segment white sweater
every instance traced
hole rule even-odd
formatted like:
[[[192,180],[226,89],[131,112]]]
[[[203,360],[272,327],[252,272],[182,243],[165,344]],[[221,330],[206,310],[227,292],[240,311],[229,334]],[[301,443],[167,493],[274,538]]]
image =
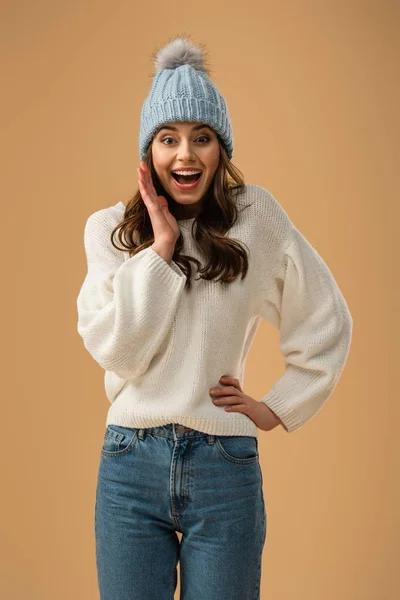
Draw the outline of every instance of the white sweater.
[[[213,403],[208,389],[223,386],[219,381],[222,374],[237,378],[243,388],[246,358],[261,318],[280,330],[280,350],[285,359],[285,371],[261,400],[281,419],[286,432],[293,432],[316,415],[336,387],[347,360],[351,341],[353,322],[345,300],[325,262],[292,222],[285,211],[269,191],[256,184],[246,184],[246,193],[236,197],[239,218],[226,235],[246,244],[249,254],[249,270],[244,280],[238,278],[231,284],[194,279],[199,275],[194,264],[191,291],[184,288],[185,275],[174,261],[169,264],[150,246],[129,259],[128,252],[115,249],[110,242],[110,232],[123,218],[125,206],[122,202],[96,211],[87,218],[84,234],[87,272],[77,299],[78,330],[87,351],[105,371],[105,391],[110,404],[105,423],[138,428],[152,427],[175,422],[210,434],[227,435],[258,436],[258,428],[246,414],[226,411]],[[178,221],[184,240],[183,253],[196,257],[204,265],[204,258],[191,233],[193,218]]]

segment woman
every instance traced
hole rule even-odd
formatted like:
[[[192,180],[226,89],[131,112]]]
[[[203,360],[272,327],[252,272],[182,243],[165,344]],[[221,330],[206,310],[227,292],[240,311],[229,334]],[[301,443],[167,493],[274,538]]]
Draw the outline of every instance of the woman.
[[[88,270],[78,297],[78,330],[88,351],[105,370],[105,390],[110,403],[100,460],[95,513],[96,555],[101,600],[115,600],[143,598],[173,599],[177,583],[177,563],[180,559],[181,597],[185,600],[215,599],[248,600],[259,598],[262,553],[266,535],[266,516],[258,451],[258,430],[269,431],[280,423],[286,432],[294,432],[314,416],[333,392],[343,370],[350,348],[352,321],[347,304],[326,264],[269,192],[256,184],[246,184],[232,163],[233,139],[227,105],[207,73],[202,51],[186,38],[176,38],[156,53],[153,86],[142,108],[139,146],[138,191],[126,207],[122,202],[89,215],[84,236]],[[260,401],[249,397],[242,388],[246,358],[261,318],[280,329],[280,348],[287,364],[283,375]],[[182,533],[181,545],[175,532]]]

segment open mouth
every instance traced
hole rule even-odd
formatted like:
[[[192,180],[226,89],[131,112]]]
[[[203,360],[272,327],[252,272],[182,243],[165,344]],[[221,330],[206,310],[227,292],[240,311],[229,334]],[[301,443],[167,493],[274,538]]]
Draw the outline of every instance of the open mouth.
[[[172,173],[173,178],[179,183],[182,184],[191,184],[199,180],[202,174],[201,172],[196,174],[187,176],[188,175],[179,175],[175,173]]]
[[[202,176],[203,172],[192,175],[178,175],[174,173],[171,173],[173,178],[174,184],[178,189],[185,190],[191,190],[197,187]]]

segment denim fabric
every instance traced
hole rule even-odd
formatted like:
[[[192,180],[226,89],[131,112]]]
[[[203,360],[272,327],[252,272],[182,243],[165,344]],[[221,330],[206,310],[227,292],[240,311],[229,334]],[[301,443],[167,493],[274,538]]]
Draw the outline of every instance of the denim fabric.
[[[100,458],[96,495],[95,519],[96,559],[100,600],[173,600],[177,584],[177,564],[180,560],[180,576],[181,600],[259,600],[262,553],[266,537],[266,516],[257,438],[252,436],[221,436],[211,435],[177,424],[142,429],[110,425],[106,427]],[[176,532],[183,534],[180,542]]]

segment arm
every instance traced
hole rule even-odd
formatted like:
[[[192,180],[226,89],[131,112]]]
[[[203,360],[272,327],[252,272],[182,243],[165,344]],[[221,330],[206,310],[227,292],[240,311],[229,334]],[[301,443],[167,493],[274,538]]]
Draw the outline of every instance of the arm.
[[[280,329],[280,350],[285,359],[285,372],[268,393],[261,399],[279,418],[285,430],[289,433],[295,430],[315,416],[332,393],[338,382],[347,360],[351,342],[353,321],[344,298],[327,266],[318,253],[298,230],[294,227],[289,245],[284,253],[279,270],[276,274],[271,288],[260,309],[260,316]]]
[[[101,210],[90,216],[87,221],[84,234],[84,243],[87,261],[87,273],[77,299],[78,323],[78,333],[82,337],[85,347],[94,359],[106,370],[111,371],[126,379],[137,377],[144,373],[170,330],[177,310],[186,279],[184,274],[174,262],[168,263],[150,246],[124,261],[124,254],[111,244],[110,235],[115,223],[111,223],[108,215]]]

